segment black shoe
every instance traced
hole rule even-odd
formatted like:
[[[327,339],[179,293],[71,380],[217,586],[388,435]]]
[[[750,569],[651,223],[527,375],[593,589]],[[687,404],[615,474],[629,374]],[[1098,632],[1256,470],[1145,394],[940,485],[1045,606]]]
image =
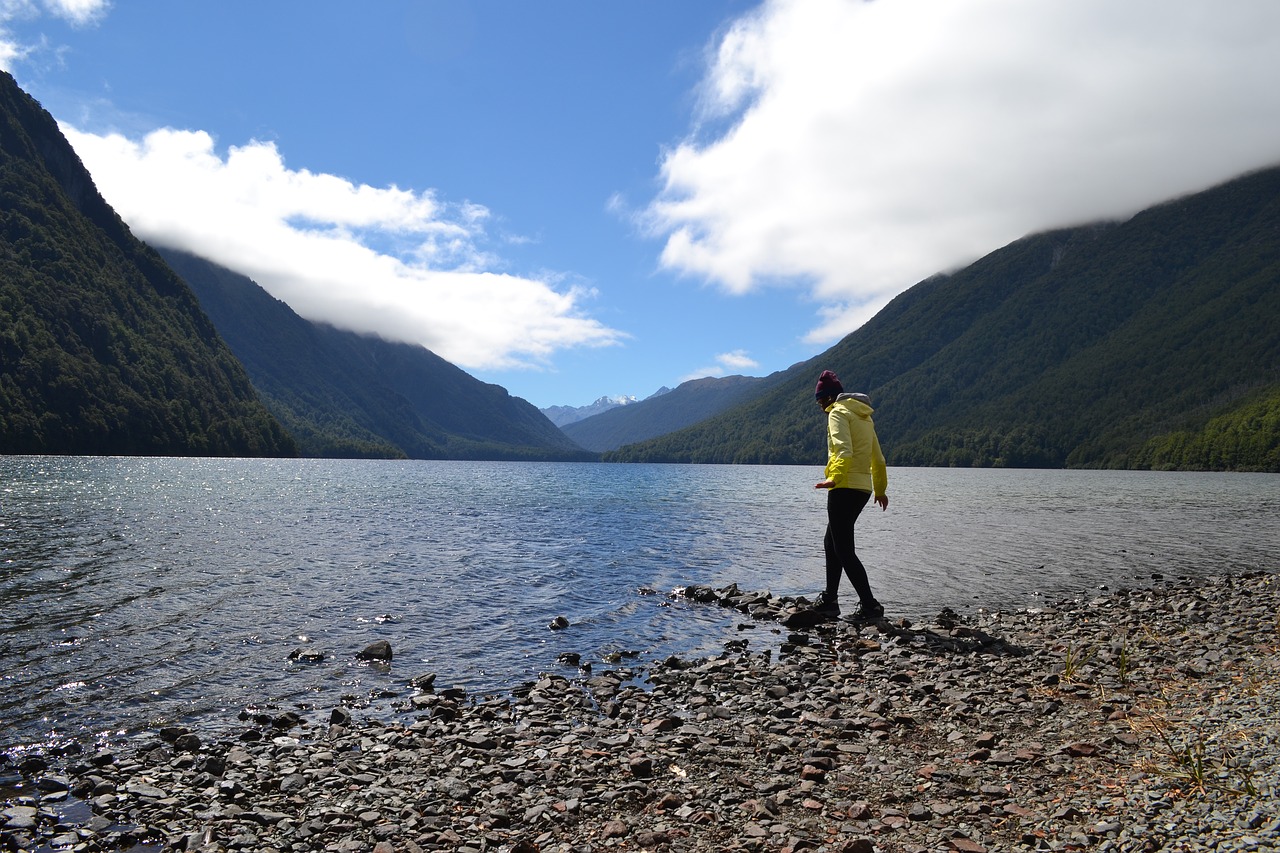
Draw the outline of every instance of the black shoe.
[[[860,604],[857,610],[848,617],[849,621],[856,622],[873,622],[881,620],[884,615],[884,607],[878,602],[869,603],[864,602]]]
[[[813,610],[821,614],[832,617],[838,617],[840,614],[840,609],[837,597],[831,597],[824,591],[818,595]]]

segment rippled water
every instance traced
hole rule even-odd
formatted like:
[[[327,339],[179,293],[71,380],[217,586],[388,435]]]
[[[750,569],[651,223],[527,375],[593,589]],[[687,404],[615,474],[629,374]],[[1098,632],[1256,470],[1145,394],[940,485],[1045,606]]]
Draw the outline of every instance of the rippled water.
[[[559,652],[578,652],[588,661],[615,651],[640,652],[638,663],[668,654],[716,650],[726,639],[748,637],[756,647],[777,641],[767,625],[740,631],[743,618],[720,608],[672,605],[667,596],[641,594],[686,583],[728,584],[786,594],[812,593],[821,587],[824,495],[812,489],[820,468],[427,462],[0,457],[0,712],[7,723],[0,748],[59,737],[99,736],[192,717],[225,722],[239,706],[264,703],[334,705],[343,697],[404,690],[410,677],[437,671],[439,686],[463,685],[472,693],[502,691],[557,665]],[[890,615],[926,616],[941,608],[1014,607],[1109,586],[1150,584],[1153,572],[1174,576],[1277,567],[1280,478],[1274,475],[893,469],[889,513],[870,508],[859,524],[859,549]],[[396,656],[390,668],[355,663],[353,653],[380,638],[391,642]],[[324,653],[323,663],[292,662],[289,653],[301,648]],[[573,623],[563,632],[547,630],[557,614]]]

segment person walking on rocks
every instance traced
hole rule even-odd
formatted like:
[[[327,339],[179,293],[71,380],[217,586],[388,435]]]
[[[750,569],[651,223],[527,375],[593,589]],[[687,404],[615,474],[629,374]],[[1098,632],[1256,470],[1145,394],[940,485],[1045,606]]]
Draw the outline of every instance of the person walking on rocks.
[[[824,538],[826,585],[814,609],[820,616],[835,617],[840,615],[838,596],[842,572],[849,577],[860,599],[860,606],[851,617],[861,622],[881,619],[884,609],[872,593],[865,568],[855,551],[855,525],[863,509],[872,498],[885,511],[888,506],[886,462],[871,417],[873,410],[865,394],[845,393],[841,382],[831,370],[825,370],[820,374],[815,391],[816,400],[827,415],[828,458],[823,479],[814,488],[827,490],[827,508],[828,522]]]

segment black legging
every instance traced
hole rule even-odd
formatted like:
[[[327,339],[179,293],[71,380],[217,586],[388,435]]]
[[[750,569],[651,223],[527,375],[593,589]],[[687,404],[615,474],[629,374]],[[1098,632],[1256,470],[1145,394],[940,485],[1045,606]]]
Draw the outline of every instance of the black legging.
[[[849,577],[863,604],[874,604],[876,600],[871,590],[865,569],[855,551],[855,527],[858,517],[872,496],[868,491],[846,488],[834,488],[829,490],[827,503],[828,521],[824,542],[826,565],[826,597],[832,600],[837,599],[842,570]]]

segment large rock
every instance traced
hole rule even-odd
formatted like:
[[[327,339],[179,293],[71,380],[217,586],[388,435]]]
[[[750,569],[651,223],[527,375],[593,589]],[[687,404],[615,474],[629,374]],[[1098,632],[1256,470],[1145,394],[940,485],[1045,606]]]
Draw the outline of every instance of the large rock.
[[[392,648],[389,642],[384,640],[380,640],[369,645],[355,656],[359,659],[364,660],[391,661],[393,656]]]

